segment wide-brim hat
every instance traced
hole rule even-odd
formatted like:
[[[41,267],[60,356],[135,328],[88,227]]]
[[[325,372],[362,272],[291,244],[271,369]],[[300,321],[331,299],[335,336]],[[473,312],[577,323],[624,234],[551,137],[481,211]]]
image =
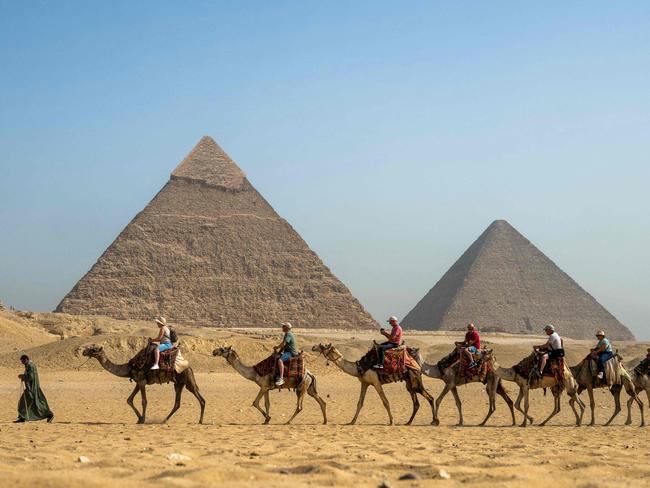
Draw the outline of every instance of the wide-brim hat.
[[[555,331],[555,327],[551,324],[547,324],[544,328],[544,330],[548,330]]]
[[[161,325],[166,326],[166,321],[165,317],[157,317],[155,320],[156,323]]]
[[[286,327],[289,329],[292,329],[292,324],[289,322],[285,322],[281,323],[281,326]]]
[[[599,336],[604,336],[606,335],[604,331],[602,330],[598,330],[600,331],[597,331],[595,335],[598,337]]]

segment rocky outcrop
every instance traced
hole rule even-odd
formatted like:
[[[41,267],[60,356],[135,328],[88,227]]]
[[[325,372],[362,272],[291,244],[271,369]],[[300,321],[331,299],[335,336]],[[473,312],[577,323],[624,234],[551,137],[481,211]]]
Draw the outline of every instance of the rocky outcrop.
[[[210,137],[204,137],[172,174],[170,180],[146,207],[131,221],[90,270],[61,301],[56,311],[74,314],[96,314],[119,318],[150,319],[158,314],[180,323],[225,326],[272,326],[287,320],[300,327],[366,327],[374,325],[375,321],[286,221],[282,219],[249,182],[242,171]]]
[[[520,334],[541,334],[544,324],[553,323],[561,335],[578,339],[592,339],[597,329],[605,329],[611,339],[634,340],[632,333],[562,270],[508,223],[504,220],[498,220],[492,223],[409,313],[402,321],[402,325],[416,329],[443,330],[462,329],[469,322],[474,322],[478,327]]]

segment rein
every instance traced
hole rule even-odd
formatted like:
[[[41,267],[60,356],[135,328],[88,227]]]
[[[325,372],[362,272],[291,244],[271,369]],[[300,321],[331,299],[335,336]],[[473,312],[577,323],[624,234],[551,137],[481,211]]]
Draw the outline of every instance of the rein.
[[[80,368],[86,364],[92,357],[90,356],[78,366],[74,369],[79,370],[80,370]]]

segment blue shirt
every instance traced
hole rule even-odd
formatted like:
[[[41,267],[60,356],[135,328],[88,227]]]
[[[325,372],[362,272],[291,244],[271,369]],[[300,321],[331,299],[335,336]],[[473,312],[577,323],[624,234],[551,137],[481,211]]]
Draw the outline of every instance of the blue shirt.
[[[601,347],[601,346],[605,346],[604,350],[601,352],[613,352],[610,342],[607,338],[600,339],[596,346],[597,349]]]

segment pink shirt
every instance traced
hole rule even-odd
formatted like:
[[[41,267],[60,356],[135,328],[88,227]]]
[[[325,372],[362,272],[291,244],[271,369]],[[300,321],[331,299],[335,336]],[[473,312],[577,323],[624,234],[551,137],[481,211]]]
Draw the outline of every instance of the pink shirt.
[[[402,337],[403,333],[401,326],[398,324],[396,324],[392,327],[389,339],[390,342],[395,344],[400,345],[402,341]]]

